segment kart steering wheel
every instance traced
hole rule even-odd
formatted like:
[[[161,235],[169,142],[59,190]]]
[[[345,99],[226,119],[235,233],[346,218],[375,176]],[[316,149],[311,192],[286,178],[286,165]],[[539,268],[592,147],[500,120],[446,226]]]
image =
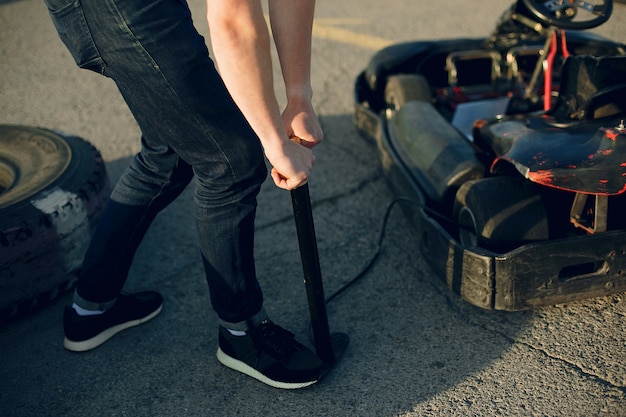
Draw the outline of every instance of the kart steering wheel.
[[[612,13],[613,7],[613,0],[521,0],[524,5],[539,22],[546,25],[566,29],[580,30],[592,28],[600,25],[608,20]],[[579,11],[593,15],[590,19],[575,20]]]

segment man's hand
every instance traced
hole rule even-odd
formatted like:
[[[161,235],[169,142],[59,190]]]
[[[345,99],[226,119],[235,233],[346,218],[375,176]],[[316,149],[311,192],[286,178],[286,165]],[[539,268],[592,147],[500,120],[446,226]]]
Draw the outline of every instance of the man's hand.
[[[285,143],[283,149],[275,149],[276,154],[272,154],[273,148],[268,155],[268,149],[266,149],[266,156],[273,167],[271,171],[271,175],[274,182],[278,187],[288,190],[292,190],[306,183],[312,167],[315,161],[315,157],[310,149],[304,146],[305,142],[296,136],[292,136],[291,140]]]
[[[308,148],[312,148],[323,140],[323,132],[319,120],[312,107],[310,100],[291,100],[282,114],[282,118],[285,129],[290,136],[294,136],[300,139],[302,145]]]

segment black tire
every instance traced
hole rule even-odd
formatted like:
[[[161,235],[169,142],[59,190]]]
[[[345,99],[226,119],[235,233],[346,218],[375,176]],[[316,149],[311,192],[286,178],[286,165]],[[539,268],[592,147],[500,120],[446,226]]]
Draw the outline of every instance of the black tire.
[[[462,185],[457,192],[453,211],[454,217],[459,225],[459,241],[466,247],[476,246],[502,253],[529,242],[546,240],[550,237],[546,211],[540,195],[533,191],[532,186],[521,178],[504,176],[500,176],[471,181]]]
[[[429,84],[423,76],[415,74],[399,74],[388,78],[384,94],[387,110],[392,114],[401,108],[405,103],[418,100],[430,102],[432,97]]]
[[[105,166],[100,154],[91,144],[75,136],[33,127],[0,125],[0,323],[5,323],[50,301],[72,288],[94,227],[109,196],[109,182]]]

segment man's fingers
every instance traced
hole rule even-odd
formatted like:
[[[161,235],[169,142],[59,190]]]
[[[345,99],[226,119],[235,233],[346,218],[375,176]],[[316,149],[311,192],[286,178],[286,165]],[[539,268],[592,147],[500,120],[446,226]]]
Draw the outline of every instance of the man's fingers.
[[[308,179],[306,178],[302,179],[290,178],[286,178],[279,173],[274,167],[271,171],[271,175],[277,187],[287,190],[292,190],[297,188],[307,183]]]

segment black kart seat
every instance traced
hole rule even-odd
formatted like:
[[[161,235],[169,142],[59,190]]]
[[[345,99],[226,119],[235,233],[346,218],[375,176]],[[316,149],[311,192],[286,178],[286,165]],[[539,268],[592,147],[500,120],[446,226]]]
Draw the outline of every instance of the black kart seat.
[[[548,114],[554,118],[556,122],[565,122],[586,119],[595,119],[626,112],[626,56],[609,56],[597,57],[586,55],[579,56],[569,56],[564,63],[562,70],[559,96],[554,107]]]

